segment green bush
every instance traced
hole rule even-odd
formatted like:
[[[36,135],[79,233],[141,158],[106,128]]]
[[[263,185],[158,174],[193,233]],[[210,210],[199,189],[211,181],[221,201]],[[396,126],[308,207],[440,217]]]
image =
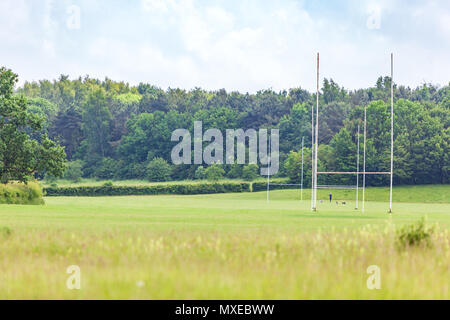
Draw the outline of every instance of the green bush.
[[[259,177],[259,173],[258,171],[259,169],[257,165],[255,164],[250,164],[246,166],[245,166],[242,171],[242,177],[243,179],[248,181],[252,181],[258,178]]]
[[[170,164],[165,160],[161,158],[155,158],[148,164],[146,174],[148,180],[151,181],[155,182],[168,181],[170,180],[172,170]]]
[[[78,160],[76,161],[68,162],[67,167],[64,175],[64,179],[74,182],[80,182],[83,175],[83,173],[82,169],[83,165],[82,161]]]
[[[35,182],[29,182],[26,184],[22,183],[18,183],[0,184],[0,204],[20,204],[24,205],[33,204],[37,205],[44,204],[43,198],[43,194],[41,186]]]
[[[194,176],[195,174],[195,179],[200,180],[204,180],[206,177],[206,171],[204,167],[203,166],[199,166],[196,170]]]
[[[111,181],[107,181],[103,183],[103,186],[108,187],[112,187],[113,186],[113,182]]]
[[[233,164],[229,166],[229,169],[227,173],[227,177],[231,179],[238,179],[242,177],[242,165],[237,164]]]
[[[100,179],[110,179],[114,178],[115,174],[118,170],[118,162],[115,160],[111,158],[103,158],[100,164],[95,170],[93,174],[96,177]]]
[[[205,172],[207,180],[212,181],[217,181],[223,178],[225,172],[221,165],[217,164],[214,164],[210,166],[205,170]]]
[[[400,247],[407,247],[420,246],[422,245],[427,246],[431,246],[431,236],[434,231],[432,227],[427,227],[424,218],[414,224],[408,225],[404,227],[397,231],[398,241]]]
[[[250,192],[250,183],[227,182],[225,183],[210,183],[188,184],[167,184],[144,186],[97,186],[73,187],[45,188],[46,196],[87,196],[91,197],[98,196],[118,196],[141,195],[153,195],[174,194],[185,195],[204,194],[227,193],[233,193]]]

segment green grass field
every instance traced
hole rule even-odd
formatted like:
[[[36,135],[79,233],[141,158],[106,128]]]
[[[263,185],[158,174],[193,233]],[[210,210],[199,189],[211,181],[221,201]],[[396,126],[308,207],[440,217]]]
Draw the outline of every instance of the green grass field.
[[[46,206],[20,206],[0,205],[0,299],[401,299],[450,299],[450,267],[450,186],[395,187],[394,215],[387,214],[387,188],[368,188],[365,213],[355,210],[354,193],[340,190],[333,192],[337,200],[346,200],[346,205],[324,202],[319,204],[319,212],[311,213],[309,200],[299,202],[299,190],[272,191],[270,204],[266,202],[266,193],[225,194],[197,196],[160,196],[81,198],[46,198]],[[397,246],[395,230],[425,216],[429,225],[436,225],[432,238],[433,247],[401,248]],[[77,264],[81,269],[81,290],[68,290],[66,267]],[[381,268],[381,290],[367,290],[367,269],[372,264]],[[322,190],[318,199],[326,199],[328,191]],[[311,193],[305,189],[305,199]]]

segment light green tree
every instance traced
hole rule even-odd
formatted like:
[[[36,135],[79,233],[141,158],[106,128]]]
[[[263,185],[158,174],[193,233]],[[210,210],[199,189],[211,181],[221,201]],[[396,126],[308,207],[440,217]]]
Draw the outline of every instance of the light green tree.
[[[162,181],[169,181],[170,179],[172,170],[170,164],[165,160],[161,158],[155,158],[148,164],[147,169],[147,180],[157,182]]]
[[[225,172],[221,165],[217,164],[212,164],[214,165],[209,166],[205,171],[207,179],[211,181],[217,181],[223,178]]]

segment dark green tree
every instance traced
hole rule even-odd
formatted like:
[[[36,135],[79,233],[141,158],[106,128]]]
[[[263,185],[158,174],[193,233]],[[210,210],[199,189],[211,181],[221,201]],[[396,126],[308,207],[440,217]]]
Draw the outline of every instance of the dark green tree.
[[[6,183],[11,180],[18,180],[26,183],[33,175],[42,175],[46,173],[53,176],[62,176],[65,169],[65,156],[64,149],[48,138],[46,134],[41,134],[38,139],[32,139],[34,133],[41,132],[44,119],[38,115],[31,113],[27,110],[28,104],[27,100],[23,95],[15,96],[13,93],[14,87],[18,80],[18,76],[8,69],[4,68],[0,68],[0,179],[2,183]]]
[[[84,106],[84,109],[82,115],[83,124],[82,128],[86,137],[89,147],[88,151],[90,156],[96,156],[104,157],[108,155],[110,151],[110,144],[109,146],[111,127],[112,116],[109,109],[104,90],[100,89],[97,89],[90,94]]]
[[[70,162],[67,164],[67,168],[64,174],[64,178],[73,182],[80,182],[83,175],[83,171],[82,170],[83,164],[81,160],[77,160],[75,161]]]

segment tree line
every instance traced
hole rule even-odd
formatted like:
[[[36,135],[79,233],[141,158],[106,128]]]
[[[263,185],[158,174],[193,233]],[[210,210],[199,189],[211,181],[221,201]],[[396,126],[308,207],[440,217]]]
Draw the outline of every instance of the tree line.
[[[15,96],[27,98],[28,112],[43,118],[41,132],[64,147],[68,163],[65,175],[69,180],[84,177],[103,179],[147,179],[151,181],[202,179],[212,176],[216,180],[222,177],[252,180],[258,176],[258,168],[254,165],[218,165],[208,168],[197,165],[173,165],[170,161],[171,150],[176,143],[170,141],[171,133],[178,128],[193,130],[193,121],[202,121],[204,130],[215,128],[222,130],[237,128],[269,129],[278,128],[280,133],[280,170],[277,176],[288,177],[293,181],[300,182],[301,142],[305,138],[304,162],[305,170],[305,187],[311,182],[311,108],[315,103],[315,94],[301,88],[295,88],[279,92],[269,89],[250,94],[223,90],[209,91],[198,88],[187,90],[170,88],[165,90],[149,84],[142,83],[136,86],[107,79],[103,81],[86,76],[71,81],[67,75],[62,75],[55,81],[26,82],[16,90]],[[331,79],[324,79],[320,93],[320,122],[319,171],[356,171],[357,129],[359,124],[362,133],[364,107],[367,107],[367,171],[390,171],[390,77],[379,77],[373,87],[355,90],[346,90]],[[395,89],[395,184],[408,184],[449,183],[450,85],[442,87],[428,84],[415,88],[394,85]],[[336,177],[321,177],[319,183],[352,184],[355,177]],[[368,176],[368,185],[382,185],[387,183],[388,176]]]

